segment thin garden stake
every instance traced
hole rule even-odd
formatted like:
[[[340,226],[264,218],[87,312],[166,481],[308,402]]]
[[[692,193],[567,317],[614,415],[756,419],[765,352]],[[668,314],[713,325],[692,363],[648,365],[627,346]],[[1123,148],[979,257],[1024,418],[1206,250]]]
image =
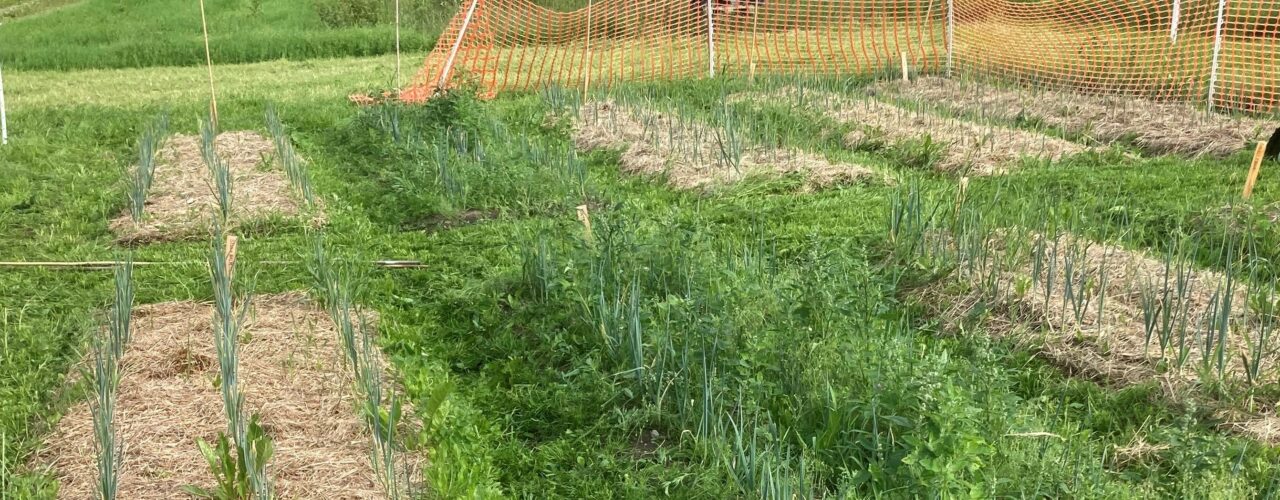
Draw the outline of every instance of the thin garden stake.
[[[204,0],[199,0],[204,44],[206,55],[206,62],[210,87],[210,94],[211,98],[210,105],[211,117],[215,124],[218,120],[216,100],[216,95],[213,76],[206,17]]]
[[[400,37],[400,0],[395,0],[395,49],[396,53],[395,74],[395,88],[399,91],[401,84],[401,60]]]
[[[586,12],[587,19],[586,22],[586,33],[584,46],[583,67],[584,76],[582,93],[584,103],[586,99],[591,80],[591,54],[590,45],[591,39],[592,11],[593,1],[588,1]]]
[[[0,145],[7,144],[7,135],[8,137],[6,110],[4,96],[3,76],[2,69],[2,64],[0,64]]]
[[[946,68],[946,75],[949,79],[952,75],[953,69],[954,33],[954,0],[947,0],[947,10],[946,49],[947,53]]]

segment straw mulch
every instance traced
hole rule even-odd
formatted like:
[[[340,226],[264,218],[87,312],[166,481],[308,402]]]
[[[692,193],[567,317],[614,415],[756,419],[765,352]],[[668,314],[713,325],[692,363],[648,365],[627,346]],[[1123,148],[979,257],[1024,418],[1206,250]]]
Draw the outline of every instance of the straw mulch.
[[[751,93],[740,95],[735,99],[759,103],[782,100],[817,108],[824,115],[838,122],[857,126],[845,138],[845,144],[854,148],[877,142],[894,144],[927,139],[940,148],[940,156],[934,166],[936,170],[977,175],[994,175],[1006,173],[1024,157],[1043,158],[1054,161],[1089,150],[1085,146],[1035,132],[994,125],[987,125],[913,111],[871,99],[856,99],[825,91],[788,87],[766,94]]]
[[[148,193],[142,223],[134,224],[128,209],[110,221],[109,226],[121,244],[142,244],[152,242],[186,240],[206,237],[217,203],[210,171],[202,159],[200,137],[178,134],[169,138],[158,153],[152,186]],[[233,222],[267,218],[273,216],[296,217],[304,212],[303,203],[292,194],[290,184],[284,172],[273,164],[271,169],[264,168],[264,162],[275,154],[275,147],[270,139],[250,130],[221,133],[215,142],[219,154],[229,166],[233,175],[232,192]],[[309,222],[315,225],[324,223],[318,208]]]
[[[573,137],[576,147],[584,151],[614,149],[622,149],[621,166],[626,173],[649,176],[664,176],[672,187],[679,189],[706,189],[739,181],[749,176],[773,176],[793,174],[803,176],[806,190],[812,191],[840,185],[869,182],[878,177],[873,171],[863,166],[845,163],[834,163],[814,154],[798,151],[766,148],[744,143],[739,164],[735,167],[724,153],[716,130],[708,126],[675,116],[622,105],[609,101],[585,103],[579,110]]]
[[[277,450],[268,468],[279,498],[386,498],[370,464],[371,439],[358,413],[352,382],[339,345],[339,335],[327,315],[300,292],[254,297],[247,330],[241,340],[239,370],[246,401],[246,414],[258,413]],[[196,445],[198,438],[211,443],[227,428],[219,389],[213,385],[219,369],[211,330],[212,305],[186,301],[146,305],[135,308],[133,337],[123,357],[116,416],[117,431],[124,448],[119,497],[133,499],[166,499],[184,496],[179,489],[186,484],[212,487],[212,476]],[[52,468],[60,483],[59,498],[93,498],[97,476],[95,446],[88,402],[72,407],[35,459],[40,466]],[[424,462],[420,456],[399,455],[409,470],[420,470]]]
[[[987,271],[960,266],[956,282],[939,284],[922,292],[924,303],[940,305],[940,316],[953,325],[960,325],[976,311],[986,309],[980,323],[988,333],[1026,343],[1050,361],[1072,373],[1121,386],[1156,381],[1171,398],[1186,398],[1201,381],[1198,369],[1205,340],[1203,319],[1209,314],[1215,294],[1225,288],[1225,276],[1216,272],[1198,269],[1190,271],[1185,298],[1169,309],[1186,309],[1188,358],[1185,367],[1176,368],[1177,338],[1163,355],[1168,367],[1161,367],[1162,354],[1157,331],[1148,347],[1141,296],[1144,286],[1158,293],[1165,280],[1166,267],[1164,261],[1115,246],[1086,241],[1067,234],[1057,238],[1059,250],[1055,259],[1047,249],[1043,264],[1037,275],[1028,252],[1039,236],[1033,236],[1032,243],[1014,250],[1008,242],[1018,239],[999,234],[987,242],[994,255],[1020,254],[1014,269],[998,272],[999,292],[994,299],[978,290],[977,284],[988,280]],[[1233,292],[1232,328],[1227,336],[1226,378],[1239,383],[1247,382],[1240,356],[1249,353],[1258,319],[1248,312],[1248,296],[1239,285]],[[1280,442],[1274,402],[1268,402],[1258,412],[1222,414],[1228,428],[1267,442]],[[1079,316],[1065,292],[1068,260],[1072,261],[1072,288],[1077,294],[1083,287],[1091,298]],[[1261,377],[1275,377],[1280,354],[1273,348],[1261,358]],[[1052,290],[1046,290],[1046,278],[1051,271],[1056,278]],[[1171,277],[1170,289],[1176,288],[1176,277]],[[1054,247],[1052,239],[1046,241],[1046,248]],[[1019,282],[1025,289],[1019,296]]]
[[[1138,147],[1151,154],[1176,154],[1195,157],[1206,155],[1219,157],[1229,155],[1246,148],[1249,143],[1265,138],[1279,124],[1263,120],[1206,112],[1188,104],[1159,102],[1124,96],[1079,94],[1061,91],[1009,89],[936,77],[926,77],[910,83],[886,82],[873,86],[871,91],[977,116],[987,116],[1010,121],[1033,120],[1103,143],[1131,141]]]

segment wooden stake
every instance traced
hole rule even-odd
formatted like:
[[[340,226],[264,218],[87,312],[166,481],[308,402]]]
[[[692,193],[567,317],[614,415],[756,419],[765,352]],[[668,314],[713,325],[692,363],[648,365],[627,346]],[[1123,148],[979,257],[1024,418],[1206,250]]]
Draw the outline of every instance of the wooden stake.
[[[909,72],[906,52],[905,51],[901,53],[901,58],[902,78],[904,82],[909,82]]]
[[[1242,195],[1245,200],[1250,198],[1258,176],[1260,172],[1260,168],[1264,158],[1266,144],[1261,142],[1257,144],[1249,172],[1243,190]]]
[[[593,235],[590,218],[588,205],[577,205],[577,217],[584,227],[584,237],[588,244],[593,244],[594,240]]]

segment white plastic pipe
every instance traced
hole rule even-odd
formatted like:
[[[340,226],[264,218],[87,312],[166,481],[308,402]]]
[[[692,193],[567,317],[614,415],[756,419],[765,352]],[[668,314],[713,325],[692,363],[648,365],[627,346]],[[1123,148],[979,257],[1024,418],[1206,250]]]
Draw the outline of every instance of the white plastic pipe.
[[[1210,110],[1213,110],[1215,103],[1215,93],[1218,76],[1219,62],[1222,43],[1222,34],[1224,23],[1224,19],[1226,0],[1219,0],[1214,44],[1211,63],[1210,79],[1208,89],[1208,106]]]
[[[472,0],[459,31],[458,35],[451,49],[438,81],[437,89],[443,89],[449,77],[461,43],[466,33],[475,11],[479,0]]]
[[[706,0],[706,6],[708,29],[708,42],[709,56],[708,63],[709,77],[714,79],[715,73],[715,57],[714,34],[714,14],[712,6],[712,0]]]
[[[947,0],[947,15],[946,48],[947,52],[946,69],[946,75],[949,79],[952,75],[953,67],[954,33],[954,0]]]
[[[2,68],[2,64],[0,64],[0,145],[7,144],[7,122],[5,101],[4,96],[4,92]]]

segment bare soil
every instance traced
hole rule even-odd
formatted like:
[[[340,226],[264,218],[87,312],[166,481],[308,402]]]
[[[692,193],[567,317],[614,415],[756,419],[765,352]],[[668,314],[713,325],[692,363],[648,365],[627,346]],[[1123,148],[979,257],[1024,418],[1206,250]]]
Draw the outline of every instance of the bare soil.
[[[246,399],[246,413],[258,413],[277,450],[268,468],[280,498],[386,498],[369,461],[372,442],[358,413],[351,378],[340,347],[339,334],[327,315],[300,292],[254,297],[247,331],[241,341],[239,370]],[[212,486],[212,477],[197,447],[197,438],[212,443],[226,428],[220,392],[214,383],[219,369],[211,331],[212,305],[186,301],[137,306],[133,315],[134,335],[122,358],[116,417],[118,437],[124,445],[119,498],[162,499],[185,497],[179,490],[184,485]],[[90,408],[87,402],[72,407],[34,460],[41,466],[51,467],[60,482],[59,498],[93,498],[97,474],[95,446]],[[409,470],[420,470],[425,460],[420,455],[400,455]]]

